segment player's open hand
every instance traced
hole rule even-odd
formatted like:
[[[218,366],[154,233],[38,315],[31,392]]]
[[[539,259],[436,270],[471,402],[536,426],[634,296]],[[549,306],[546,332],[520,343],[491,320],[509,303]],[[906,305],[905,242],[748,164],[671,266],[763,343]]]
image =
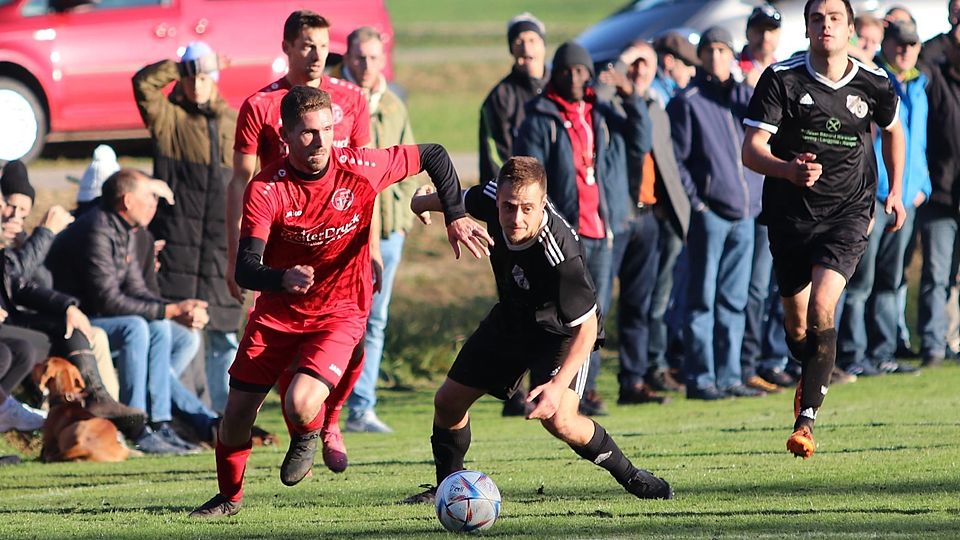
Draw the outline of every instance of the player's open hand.
[[[903,225],[906,219],[906,211],[902,201],[902,197],[898,194],[889,194],[885,203],[885,213],[894,215],[894,221],[887,227],[887,231],[892,232],[898,231]]]
[[[480,259],[484,254],[489,257],[490,253],[490,247],[494,245],[494,241],[485,228],[473,220],[466,217],[461,217],[450,223],[447,227],[448,240],[450,243],[457,259],[459,259],[461,255],[460,243],[464,244],[467,248],[476,258]]]
[[[546,420],[552,418],[557,411],[564,393],[567,388],[551,380],[551,381],[536,387],[529,392],[527,399],[528,402],[532,402],[539,397],[536,403],[536,407],[527,415],[526,419],[533,419]]]
[[[286,270],[282,277],[282,287],[288,292],[296,294],[305,294],[314,283],[314,270],[312,266],[302,265],[298,265]]]
[[[810,153],[804,153],[797,156],[789,163],[790,167],[790,172],[788,179],[797,186],[804,187],[812,187],[818,180],[822,173],[822,165],[814,162],[817,156]]]

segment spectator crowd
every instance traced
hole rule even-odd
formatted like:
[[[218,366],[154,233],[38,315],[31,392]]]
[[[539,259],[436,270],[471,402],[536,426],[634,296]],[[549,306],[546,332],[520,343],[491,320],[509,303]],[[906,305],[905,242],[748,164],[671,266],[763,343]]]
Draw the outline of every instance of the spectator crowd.
[[[23,230],[37,197],[23,162],[7,162],[0,177],[0,234],[3,287],[0,291],[0,431],[36,431],[44,425],[43,398],[29,377],[32,366],[55,354],[76,366],[86,382],[88,410],[112,421],[138,451],[157,454],[187,454],[214,442],[228,399],[229,369],[238,350],[244,296],[234,277],[241,202],[249,179],[287,151],[276,130],[281,92],[302,84],[327,90],[343,116],[334,129],[334,145],[385,147],[415,142],[405,104],[386,82],[384,41],[373,27],[354,29],[341,64],[326,67],[329,22],[313,12],[297,11],[287,19],[282,38],[289,74],[254,93],[237,112],[219,95],[217,82],[230,62],[203,42],[191,43],[180,58],[159,60],[133,74],[132,89],[155,150],[152,174],[120,166],[110,146],[98,146],[81,181],[74,211],[51,206],[31,232]],[[761,74],[779,61],[804,61],[776,57],[782,20],[776,8],[764,4],[749,15],[743,49],[725,27],[703,28],[696,46],[676,30],[628,44],[613,64],[597,66],[585,48],[573,41],[561,44],[547,63],[548,28],[527,12],[508,21],[506,39],[513,62],[510,72],[490,90],[479,112],[479,181],[495,184],[501,165],[513,156],[533,156],[545,166],[549,201],[581,239],[584,261],[597,290],[599,308],[618,333],[618,405],[667,404],[676,393],[697,400],[759,397],[797,385],[800,370],[788,349],[766,224],[761,222],[763,177],[744,166],[741,154],[748,105]],[[879,177],[874,218],[866,250],[838,308],[837,364],[831,377],[834,384],[887,374],[914,374],[960,356],[960,78],[960,0],[946,2],[951,30],[924,43],[908,7],[890,9],[882,18],[859,14],[848,53],[861,67],[884,71],[900,97],[899,116],[907,142],[902,194],[907,222],[893,233],[884,206],[890,187],[878,134],[868,144]],[[380,194],[369,241],[376,285],[365,336],[343,374],[353,392],[327,397],[323,429],[324,461],[333,471],[347,463],[338,415],[345,404],[347,432],[391,432],[376,411],[376,391],[394,281],[413,218],[408,205],[419,183],[411,177]],[[608,408],[595,383],[602,357],[594,350],[579,409],[586,415],[604,415]],[[922,256],[916,329],[906,325],[907,269],[918,250]],[[503,415],[526,415],[530,409],[522,390],[504,403]],[[920,358],[920,368],[902,360]]]

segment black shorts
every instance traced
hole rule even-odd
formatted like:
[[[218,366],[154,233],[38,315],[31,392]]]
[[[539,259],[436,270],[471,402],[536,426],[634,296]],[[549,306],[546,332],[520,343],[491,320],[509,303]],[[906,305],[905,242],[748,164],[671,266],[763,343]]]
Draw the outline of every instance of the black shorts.
[[[522,384],[524,374],[529,370],[532,388],[545,383],[556,374],[572,342],[572,338],[548,333],[542,330],[520,333],[506,331],[494,313],[490,313],[465,343],[447,374],[450,379],[463,385],[484,390],[489,394],[501,400],[509,399]],[[569,387],[582,397],[590,363],[586,359]]]
[[[829,223],[823,222],[808,230],[800,230],[787,226],[768,226],[769,239],[774,268],[781,296],[786,297],[795,296],[811,282],[813,266],[820,266],[831,269],[841,274],[849,282],[867,246],[870,217],[860,215],[846,220],[836,220]]]

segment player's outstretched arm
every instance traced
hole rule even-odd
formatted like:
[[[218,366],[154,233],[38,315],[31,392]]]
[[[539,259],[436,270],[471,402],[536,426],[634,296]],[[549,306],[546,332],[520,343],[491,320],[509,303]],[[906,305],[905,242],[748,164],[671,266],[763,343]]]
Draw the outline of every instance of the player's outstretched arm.
[[[815,162],[816,155],[805,153],[798,155],[792,160],[788,162],[774,156],[769,148],[770,132],[751,126],[746,127],[741,157],[744,165],[758,173],[770,177],[783,178],[800,187],[812,187],[819,179],[822,173],[822,165]]]
[[[906,217],[906,211],[902,202],[903,180],[903,173],[905,165],[905,138],[901,123],[898,119],[888,128],[882,130],[880,135],[884,162],[890,180],[889,193],[885,202],[885,210],[887,214],[893,214],[895,218],[893,223],[886,229],[891,232],[899,230],[904,224]]]
[[[595,310],[593,315],[578,326],[573,327],[572,341],[565,357],[562,361],[558,373],[549,381],[531,390],[527,399],[530,403],[539,397],[536,407],[526,418],[543,420],[551,418],[555,414],[562,395],[569,387],[574,377],[590,356],[596,339],[598,322]]]

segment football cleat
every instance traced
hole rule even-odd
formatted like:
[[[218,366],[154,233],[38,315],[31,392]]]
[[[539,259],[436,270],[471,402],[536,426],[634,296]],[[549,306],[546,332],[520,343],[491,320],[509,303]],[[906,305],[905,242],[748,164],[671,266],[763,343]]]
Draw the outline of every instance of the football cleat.
[[[793,433],[786,443],[787,449],[797,457],[805,459],[811,457],[816,449],[816,444],[813,437],[812,432],[808,426],[802,426],[793,432]]]

